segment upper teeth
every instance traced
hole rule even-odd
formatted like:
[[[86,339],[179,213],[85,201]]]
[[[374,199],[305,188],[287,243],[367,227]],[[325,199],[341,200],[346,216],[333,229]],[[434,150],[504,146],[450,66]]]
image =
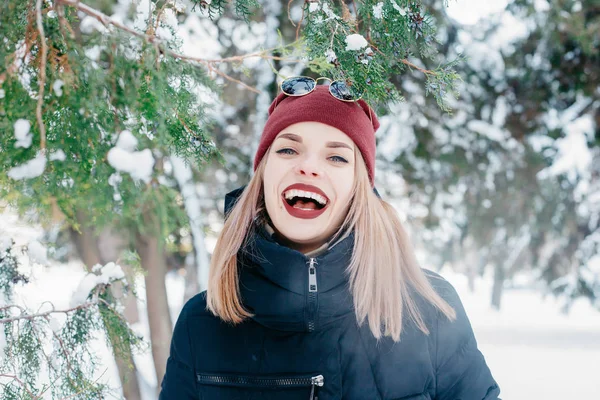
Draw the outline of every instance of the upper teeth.
[[[311,198],[315,200],[322,205],[326,205],[327,201],[326,198],[316,193],[312,192],[305,191],[301,190],[293,189],[285,192],[285,195],[284,193],[286,199],[291,199],[295,197],[298,197]]]

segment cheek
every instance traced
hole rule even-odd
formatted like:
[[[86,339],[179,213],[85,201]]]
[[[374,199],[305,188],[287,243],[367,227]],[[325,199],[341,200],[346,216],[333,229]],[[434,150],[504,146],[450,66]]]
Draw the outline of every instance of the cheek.
[[[279,196],[278,189],[281,184],[284,174],[283,170],[283,166],[276,162],[272,162],[269,160],[265,166],[265,170],[263,178],[263,186],[265,197],[266,202],[274,205],[278,201],[277,197]]]
[[[338,174],[334,176],[332,182],[334,182],[338,198],[344,205],[348,202],[351,196],[352,190],[354,183],[354,172],[350,173],[346,172]]]

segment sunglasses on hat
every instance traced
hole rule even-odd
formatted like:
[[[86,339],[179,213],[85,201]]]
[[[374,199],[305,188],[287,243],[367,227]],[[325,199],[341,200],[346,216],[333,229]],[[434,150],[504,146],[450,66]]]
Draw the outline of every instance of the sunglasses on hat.
[[[301,96],[306,95],[314,91],[319,80],[323,79],[332,81],[329,86],[329,93],[335,98],[341,101],[350,102],[355,102],[361,99],[362,94],[341,80],[332,80],[326,77],[322,77],[315,79],[305,76],[300,76],[296,77],[291,77],[282,81],[280,85],[282,92],[289,96]]]

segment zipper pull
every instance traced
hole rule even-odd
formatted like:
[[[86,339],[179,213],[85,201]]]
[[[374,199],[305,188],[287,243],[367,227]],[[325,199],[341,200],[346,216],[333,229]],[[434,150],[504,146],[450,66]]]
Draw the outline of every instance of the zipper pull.
[[[309,269],[309,292],[317,292],[317,287],[316,264],[316,259],[314,258],[310,258]]]
[[[311,377],[311,392],[309,400],[318,400],[318,396],[316,387],[322,387],[324,384],[324,377],[321,375],[317,375],[319,376]]]

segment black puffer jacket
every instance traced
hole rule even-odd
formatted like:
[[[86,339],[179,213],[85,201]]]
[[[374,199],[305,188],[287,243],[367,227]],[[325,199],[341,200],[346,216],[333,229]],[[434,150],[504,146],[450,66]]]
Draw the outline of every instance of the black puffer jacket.
[[[225,323],[206,310],[205,292],[198,294],[185,305],[176,324],[160,399],[165,400],[264,400],[401,400],[433,399],[444,400],[489,400],[498,398],[499,390],[477,346],[470,324],[457,294],[452,286],[439,275],[426,271],[437,291],[457,311],[457,320],[452,323],[421,299],[421,311],[431,332],[428,337],[407,319],[400,342],[395,343],[389,338],[376,341],[366,324],[358,327],[344,271],[350,260],[354,237],[350,235],[319,256],[312,258],[280,245],[259,228],[248,247],[240,253],[240,288],[244,304],[256,317],[236,326]],[[240,191],[229,194],[235,198]]]

